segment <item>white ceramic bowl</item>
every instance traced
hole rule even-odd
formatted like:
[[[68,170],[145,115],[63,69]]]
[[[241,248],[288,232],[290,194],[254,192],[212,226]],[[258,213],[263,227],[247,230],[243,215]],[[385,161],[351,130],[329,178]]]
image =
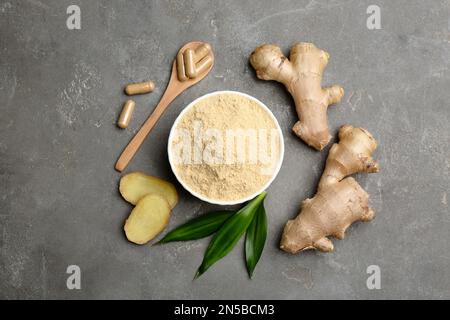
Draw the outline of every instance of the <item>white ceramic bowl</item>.
[[[262,192],[267,189],[276,177],[281,167],[284,156],[284,141],[281,129],[277,120],[268,107],[263,103],[257,99],[247,94],[236,91],[229,91],[216,91],[202,96],[196,99],[186,106],[178,116],[171,129],[168,142],[168,155],[171,168],[180,184],[190,193],[194,196],[202,200],[213,204],[224,205],[232,205],[242,203],[250,200],[254,198]],[[192,190],[181,178],[177,173],[174,162],[173,155],[171,151],[171,147],[173,142],[175,130],[185,113],[193,107],[197,102],[213,95],[226,94],[231,94],[229,93],[240,95],[256,102],[266,111],[274,122],[280,138],[280,156],[278,160],[279,161],[269,181],[253,194],[242,198],[230,201],[226,201],[208,198]]]

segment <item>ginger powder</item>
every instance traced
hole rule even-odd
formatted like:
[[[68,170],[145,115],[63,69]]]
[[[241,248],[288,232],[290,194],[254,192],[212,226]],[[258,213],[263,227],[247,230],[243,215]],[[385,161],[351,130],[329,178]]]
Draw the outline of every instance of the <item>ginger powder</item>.
[[[200,99],[184,111],[177,120],[169,144],[172,166],[177,177],[184,186],[191,190],[193,194],[206,200],[224,202],[231,202],[247,198],[265,188],[279,169],[281,162],[282,139],[279,127],[273,115],[257,100],[246,95],[232,92],[217,92]]]

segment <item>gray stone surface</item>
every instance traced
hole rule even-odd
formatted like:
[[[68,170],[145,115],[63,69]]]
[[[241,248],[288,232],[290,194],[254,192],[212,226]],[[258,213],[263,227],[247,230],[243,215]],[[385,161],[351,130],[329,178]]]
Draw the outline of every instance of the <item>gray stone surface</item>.
[[[292,299],[329,298],[450,298],[449,136],[450,58],[449,1],[318,1],[88,1],[0,0],[0,298],[188,298],[265,298]],[[127,171],[139,170],[174,181],[166,155],[167,137],[172,123],[184,106],[200,95],[220,89],[238,90],[253,95],[267,104],[279,120],[285,137],[286,155],[280,174],[270,188],[266,203],[270,222],[267,246],[253,280],[248,279],[243,261],[242,243],[197,281],[191,281],[209,240],[158,246],[134,246],[126,241],[121,228],[131,208],[119,195],[117,188],[120,175],[112,168],[118,155],[158,101],[168,80],[170,64],[181,44],[195,39],[211,42],[215,50],[216,66],[208,77],[176,99],[148,138]],[[286,220],[296,215],[301,201],[314,193],[328,151],[315,152],[290,133],[296,119],[292,99],[279,84],[256,80],[247,58],[256,45],[267,42],[280,44],[286,53],[295,41],[310,41],[332,54],[323,84],[339,83],[347,90],[343,102],[329,110],[329,125],[335,135],[340,125],[347,123],[367,128],[381,143],[375,155],[381,162],[381,173],[355,177],[370,194],[377,217],[372,223],[356,223],[349,230],[345,241],[334,241],[336,250],[331,254],[308,252],[294,257],[277,249],[282,228]],[[115,122],[125,97],[121,90],[127,82],[149,79],[156,81],[157,89],[154,93],[136,97],[137,111],[128,130],[117,129]],[[181,196],[170,223],[170,228],[215,207],[195,199],[178,186]],[[66,26],[66,8],[73,3],[81,7],[82,29],[70,31]],[[374,3],[381,7],[382,30],[366,29],[367,6]],[[82,290],[68,290],[66,268],[72,264],[79,265],[82,271]],[[381,267],[381,290],[368,290],[366,268],[373,264]]]

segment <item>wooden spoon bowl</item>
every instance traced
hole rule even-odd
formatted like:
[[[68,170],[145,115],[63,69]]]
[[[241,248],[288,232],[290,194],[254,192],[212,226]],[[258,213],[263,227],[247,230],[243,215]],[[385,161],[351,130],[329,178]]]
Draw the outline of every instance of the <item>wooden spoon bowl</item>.
[[[167,109],[170,104],[177,96],[190,87],[203,79],[212,70],[214,63],[214,59],[210,67],[198,74],[192,79],[188,79],[184,81],[179,81],[177,74],[177,64],[175,59],[172,65],[172,69],[170,79],[166,89],[157,106],[123,151],[115,165],[115,169],[120,172],[124,170],[136,153],[141,145],[165,110]],[[180,49],[180,53],[189,48],[195,49],[204,42],[194,41],[186,44]],[[211,50],[210,54],[213,58],[213,51]]]

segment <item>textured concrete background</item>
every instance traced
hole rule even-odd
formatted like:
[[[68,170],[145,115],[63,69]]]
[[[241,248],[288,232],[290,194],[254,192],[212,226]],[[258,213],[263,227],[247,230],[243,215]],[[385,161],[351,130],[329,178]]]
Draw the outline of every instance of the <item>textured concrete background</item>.
[[[267,298],[290,299],[328,298],[450,298],[450,244],[449,190],[450,1],[318,1],[143,1],[33,0],[23,1],[0,1],[0,298]],[[192,279],[209,240],[158,246],[136,246],[127,242],[121,229],[131,207],[119,196],[117,188],[120,174],[112,169],[118,155],[158,101],[168,80],[170,64],[181,44],[195,39],[211,42],[215,50],[216,64],[210,76],[177,98],[148,138],[127,171],[139,170],[174,181],[165,152],[169,129],[183,107],[202,94],[221,89],[238,90],[253,95],[267,104],[278,119],[285,135],[286,155],[280,174],[270,188],[266,204],[270,222],[267,246],[253,280],[248,280],[243,261],[242,242],[225,258],[194,283]],[[294,257],[277,249],[282,228],[286,220],[296,215],[301,201],[314,193],[328,150],[320,153],[309,148],[290,132],[296,120],[292,99],[279,84],[256,80],[247,58],[256,45],[266,42],[279,44],[286,51],[295,41],[310,41],[329,52],[331,57],[324,79],[324,85],[338,83],[347,90],[343,102],[329,109],[329,125],[335,135],[340,125],[347,123],[367,128],[381,143],[374,156],[381,161],[381,173],[355,177],[370,194],[377,217],[372,223],[357,223],[349,229],[346,241],[334,241],[336,251],[331,254],[308,252]],[[121,90],[127,82],[149,79],[156,81],[157,91],[136,98],[137,110],[130,127],[124,131],[117,128],[115,122],[125,97]],[[181,197],[170,223],[170,228],[215,207],[194,199],[177,184]],[[366,29],[366,9],[371,3],[381,6],[382,30]],[[70,31],[66,26],[66,9],[72,3],[81,7],[82,29]],[[80,265],[82,273],[82,290],[68,290],[66,268],[72,264]],[[373,263],[381,268],[381,290],[368,290],[366,268]]]

